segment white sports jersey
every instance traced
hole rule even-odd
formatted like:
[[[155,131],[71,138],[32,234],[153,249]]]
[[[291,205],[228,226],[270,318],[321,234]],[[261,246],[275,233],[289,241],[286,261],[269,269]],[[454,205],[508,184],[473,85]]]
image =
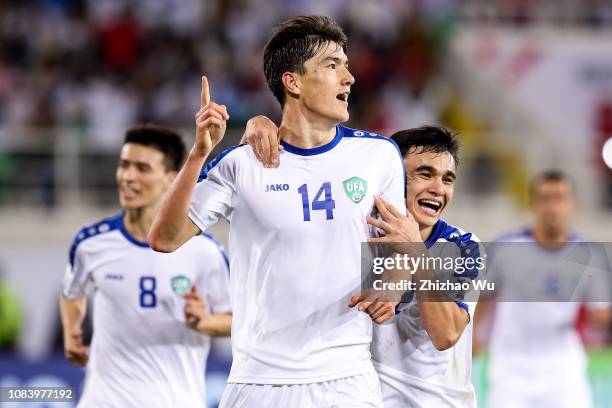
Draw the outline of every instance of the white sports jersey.
[[[257,160],[250,146],[241,146],[222,152],[204,171],[193,197],[189,216],[202,231],[223,216],[230,220],[229,244],[232,267],[230,282],[234,310],[232,328],[233,363],[228,383],[299,384],[326,381],[373,371],[369,349],[373,324],[367,314],[348,308],[350,297],[360,292],[361,272],[360,244],[371,236],[372,230],[366,222],[366,216],[372,211],[374,195],[379,194],[398,208],[403,208],[405,183],[403,164],[397,147],[391,139],[337,125],[336,137],[326,145],[311,149],[297,148],[284,142],[278,168],[264,168]]]
[[[174,253],[165,254],[152,251],[147,244],[132,237],[124,227],[123,213],[84,228],[77,235],[72,246],[63,286],[63,295],[68,298],[82,297],[89,286],[93,286],[93,333],[84,391],[78,407],[202,407],[206,406],[204,374],[206,360],[210,347],[210,338],[188,327],[184,318],[184,301],[182,297],[195,283],[206,304],[209,313],[231,313],[227,259],[220,245],[209,236],[196,236]]]
[[[526,230],[500,238],[497,242],[522,243],[519,257],[516,249],[517,245],[502,245],[490,254],[491,277],[500,289],[496,295],[501,301],[495,303],[490,344],[490,364],[491,406],[588,407],[590,402],[586,372],[586,355],[575,325],[581,301],[600,289],[587,285],[577,286],[568,279],[559,278],[558,262],[568,256],[572,246],[566,246],[556,250],[545,249],[536,242],[530,230]],[[560,293],[566,300],[570,297],[561,293],[570,290],[576,302],[558,301]],[[515,299],[520,300],[522,295],[537,301],[504,301]],[[569,242],[577,243],[582,241],[578,236],[571,236]],[[597,307],[603,304],[592,304],[588,307]],[[577,267],[583,270],[584,266],[576,263]],[[511,405],[514,401],[519,405]]]
[[[413,291],[407,304],[402,303],[398,310],[402,310],[395,317],[381,325],[375,325],[372,346],[372,358],[381,382],[382,391],[385,408],[424,407],[445,407],[468,408],[476,406],[475,392],[471,382],[472,352],[472,321],[476,302],[457,302],[457,307],[464,309],[469,313],[470,320],[457,343],[449,349],[442,351],[436,349],[424,327]],[[439,220],[425,243],[430,250],[437,243],[449,242],[456,243],[462,256],[479,257],[481,249],[476,236],[449,225],[444,220]],[[471,279],[475,279],[478,271],[475,269],[463,275]]]

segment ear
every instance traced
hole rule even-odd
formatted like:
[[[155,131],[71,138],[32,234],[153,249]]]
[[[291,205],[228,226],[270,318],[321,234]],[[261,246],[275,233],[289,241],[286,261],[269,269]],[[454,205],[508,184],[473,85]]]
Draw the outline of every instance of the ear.
[[[300,75],[296,73],[290,72],[285,72],[282,76],[282,82],[287,93],[291,96],[296,97],[300,95],[301,84],[300,79]]]

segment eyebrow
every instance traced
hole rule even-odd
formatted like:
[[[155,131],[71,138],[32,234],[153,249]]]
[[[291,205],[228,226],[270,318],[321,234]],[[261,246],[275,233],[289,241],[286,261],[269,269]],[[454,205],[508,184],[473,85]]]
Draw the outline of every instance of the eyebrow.
[[[428,165],[421,165],[415,169],[416,172],[421,171],[427,171],[434,174],[437,174],[438,172],[436,168],[432,166]],[[444,175],[450,177],[454,180],[456,180],[456,174],[450,170],[449,170],[444,173]]]
[[[119,163],[126,163],[131,164],[142,165],[150,167],[153,167],[149,164],[151,163],[140,161],[131,161],[127,159],[120,158],[119,161]]]
[[[348,58],[344,59],[337,57],[327,56],[329,57],[324,58],[323,62],[327,62],[329,61],[340,64],[344,61],[346,65],[347,64],[349,63]]]

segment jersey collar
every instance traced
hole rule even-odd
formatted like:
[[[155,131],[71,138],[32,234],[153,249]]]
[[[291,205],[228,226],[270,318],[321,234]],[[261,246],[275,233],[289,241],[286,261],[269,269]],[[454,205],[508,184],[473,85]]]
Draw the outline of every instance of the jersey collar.
[[[149,248],[149,244],[146,242],[141,241],[132,236],[129,232],[125,226],[124,220],[125,212],[122,212],[120,217],[120,221],[119,228],[124,237],[131,243],[137,246],[145,248]]]
[[[336,135],[331,141],[324,145],[314,148],[302,148],[292,145],[288,143],[281,139],[281,144],[284,148],[284,150],[297,155],[308,156],[316,155],[327,152],[335,147],[340,141],[343,135],[342,129],[338,124],[336,127]]]

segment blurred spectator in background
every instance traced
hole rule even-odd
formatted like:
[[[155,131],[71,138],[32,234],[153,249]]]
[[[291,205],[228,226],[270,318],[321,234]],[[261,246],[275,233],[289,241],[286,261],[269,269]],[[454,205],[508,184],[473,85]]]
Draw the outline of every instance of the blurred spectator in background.
[[[217,102],[228,106],[231,112],[230,128],[242,126],[257,113],[279,120],[280,110],[261,73],[262,49],[269,27],[289,17],[304,14],[326,14],[335,18],[346,30],[351,39],[349,58],[353,70],[360,79],[351,96],[352,117],[359,118],[359,126],[387,135],[392,129],[415,127],[427,123],[438,123],[445,92],[435,80],[456,12],[455,0],[403,1],[357,0],[353,1],[215,0],[9,0],[0,2],[0,147],[16,164],[7,170],[0,157],[0,181],[12,193],[5,204],[25,202],[55,209],[64,197],[58,190],[91,189],[81,196],[100,204],[107,204],[113,188],[113,175],[107,172],[121,143],[122,130],[135,122],[155,122],[178,128],[190,128],[199,96],[192,86],[204,72],[210,80]],[[59,166],[55,157],[72,155],[76,151],[90,155],[71,165]],[[237,134],[229,130],[227,140],[229,146],[238,142]]]
[[[495,281],[497,302],[493,311],[486,305],[490,302],[480,302],[477,312],[475,335],[482,335],[481,325],[487,313],[492,313],[492,329],[490,337],[490,393],[488,406],[497,408],[512,407],[589,408],[592,404],[587,375],[587,357],[576,326],[581,306],[585,306],[587,322],[606,328],[610,320],[610,303],[601,301],[610,299],[609,281],[597,281],[587,274],[589,264],[573,263],[578,266],[568,274],[564,261],[572,260],[578,243],[586,241],[570,231],[575,208],[575,187],[565,174],[554,169],[540,174],[533,180],[530,190],[531,204],[535,219],[532,226],[517,233],[506,235],[499,239],[500,245],[493,248],[489,255],[489,278]],[[481,342],[476,337],[475,344]]]
[[[218,102],[231,107],[233,125],[241,125],[257,113],[278,118],[280,111],[268,90],[261,72],[261,45],[265,42],[266,28],[290,16],[313,12],[318,9],[335,17],[347,30],[355,45],[350,51],[349,58],[361,82],[352,98],[357,117],[366,117],[360,125],[381,132],[436,122],[439,108],[431,83],[455,8],[453,0],[419,1],[385,1],[385,8],[373,0],[316,2],[312,4],[274,0],[199,1],[195,0],[42,0],[38,1],[4,1],[0,7],[0,123],[10,126],[48,127],[53,126],[79,127],[89,131],[88,144],[111,152],[120,145],[119,130],[137,121],[155,121],[174,126],[190,126],[198,95],[187,84],[194,83],[203,72],[210,78]],[[39,144],[45,136],[33,136]],[[12,140],[17,145],[24,140]]]

